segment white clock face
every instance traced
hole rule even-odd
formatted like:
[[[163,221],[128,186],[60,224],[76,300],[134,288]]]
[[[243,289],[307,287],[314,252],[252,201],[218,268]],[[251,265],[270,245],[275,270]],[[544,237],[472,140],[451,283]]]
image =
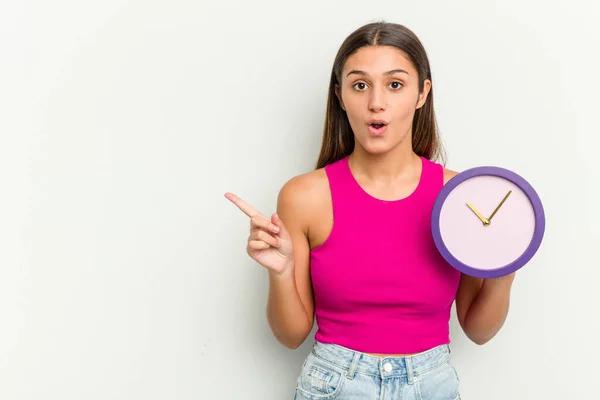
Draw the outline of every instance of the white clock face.
[[[480,175],[467,179],[459,184],[449,193],[440,210],[439,228],[442,241],[449,252],[458,260],[467,266],[481,270],[501,268],[513,262],[523,254],[532,241],[536,223],[534,209],[528,197],[519,186],[505,178],[492,175]],[[485,225],[480,217],[489,218],[510,190],[511,192],[491,219],[489,225]]]

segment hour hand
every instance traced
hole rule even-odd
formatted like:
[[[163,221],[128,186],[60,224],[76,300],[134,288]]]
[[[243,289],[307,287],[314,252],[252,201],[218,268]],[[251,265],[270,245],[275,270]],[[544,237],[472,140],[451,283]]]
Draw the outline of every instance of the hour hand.
[[[489,220],[482,215],[475,207],[472,203],[468,202],[467,201],[467,206],[473,211],[485,226],[486,226],[490,224]]]

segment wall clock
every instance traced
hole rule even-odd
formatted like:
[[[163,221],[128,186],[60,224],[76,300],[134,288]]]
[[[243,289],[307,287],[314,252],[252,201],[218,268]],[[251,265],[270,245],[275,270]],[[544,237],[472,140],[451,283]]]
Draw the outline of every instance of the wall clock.
[[[431,228],[435,245],[443,257],[451,266],[468,275],[481,278],[492,278],[507,275],[523,267],[534,255],[540,247],[545,230],[545,213],[541,200],[531,184],[518,174],[508,169],[492,166],[482,166],[469,169],[459,173],[447,182],[437,196],[432,211]]]

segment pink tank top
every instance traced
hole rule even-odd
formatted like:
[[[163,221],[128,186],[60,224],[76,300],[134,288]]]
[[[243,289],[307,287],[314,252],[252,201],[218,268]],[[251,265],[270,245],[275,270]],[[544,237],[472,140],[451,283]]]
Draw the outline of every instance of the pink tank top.
[[[419,184],[412,194],[402,200],[388,201],[377,199],[367,193],[356,181],[346,157],[325,167],[331,191],[333,207],[333,228],[326,241],[311,251],[310,265],[315,301],[315,316],[318,329],[314,339],[324,343],[333,343],[361,352],[403,354],[420,352],[449,342],[449,319],[461,273],[452,268],[440,255],[433,241],[430,224],[433,203],[444,183],[443,166],[422,157],[422,170]]]

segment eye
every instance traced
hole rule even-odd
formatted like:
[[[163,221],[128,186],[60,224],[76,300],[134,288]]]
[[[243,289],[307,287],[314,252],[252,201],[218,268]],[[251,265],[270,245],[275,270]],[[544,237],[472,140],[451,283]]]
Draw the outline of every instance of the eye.
[[[393,90],[394,89],[399,89],[403,86],[401,82],[395,81],[390,84]]]
[[[363,82],[356,82],[352,87],[356,90],[364,90],[366,88],[366,84]]]

